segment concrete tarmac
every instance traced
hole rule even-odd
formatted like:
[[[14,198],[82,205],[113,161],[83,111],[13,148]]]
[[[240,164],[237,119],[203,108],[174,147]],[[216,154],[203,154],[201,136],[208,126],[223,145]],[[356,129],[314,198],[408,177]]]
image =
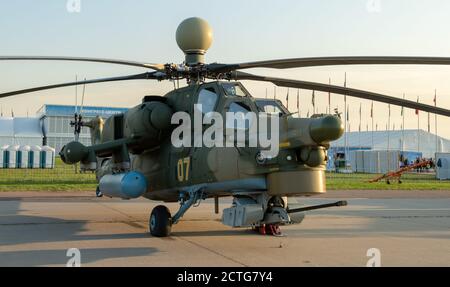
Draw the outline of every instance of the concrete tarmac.
[[[220,221],[221,215],[214,214],[214,207],[211,201],[203,202],[199,207],[191,208],[179,223],[173,227],[172,237],[166,238],[153,238],[148,233],[148,217],[153,207],[161,203],[141,199],[128,201],[104,198],[95,198],[92,193],[0,193],[0,266],[65,266],[70,257],[66,255],[69,248],[79,248],[82,266],[365,266],[368,260],[367,251],[372,248],[380,249],[382,266],[450,266],[450,192],[410,193],[408,197],[396,198],[395,194],[379,193],[383,196],[362,196],[376,194],[365,191],[355,192],[338,191],[321,198],[298,199],[302,204],[311,205],[326,203],[348,197],[349,206],[308,212],[302,224],[282,227],[284,237],[262,236],[248,229],[235,229],[222,225]],[[228,207],[231,201],[226,199],[221,202],[221,209]],[[172,213],[176,212],[178,204],[167,204]]]

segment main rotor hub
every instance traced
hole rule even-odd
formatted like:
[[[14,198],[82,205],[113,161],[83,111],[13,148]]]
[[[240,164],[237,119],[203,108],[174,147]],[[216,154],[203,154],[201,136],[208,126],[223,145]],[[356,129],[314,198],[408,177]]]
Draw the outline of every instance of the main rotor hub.
[[[205,63],[204,56],[206,52],[210,47],[212,43],[213,35],[212,29],[207,21],[197,17],[194,17],[183,20],[178,27],[176,33],[176,40],[179,47],[184,52],[186,57],[185,60],[186,65],[191,66],[197,65]]]

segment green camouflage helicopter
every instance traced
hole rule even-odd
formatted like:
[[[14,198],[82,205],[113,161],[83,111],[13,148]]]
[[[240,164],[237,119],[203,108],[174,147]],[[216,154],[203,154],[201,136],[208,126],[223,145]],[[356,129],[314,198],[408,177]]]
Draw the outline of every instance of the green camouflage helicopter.
[[[238,80],[252,80],[272,83],[276,86],[334,93],[411,108],[446,116],[450,116],[450,110],[371,92],[326,84],[263,76],[246,73],[240,70],[252,68],[264,68],[283,69],[318,66],[347,65],[412,64],[450,65],[450,58],[424,57],[337,57],[285,59],[233,64],[205,63],[204,55],[212,43],[212,31],[207,22],[199,18],[188,18],[180,24],[176,33],[177,43],[186,56],[183,64],[154,64],[108,59],[65,57],[4,56],[0,60],[35,60],[82,61],[115,64],[146,68],[153,71],[133,75],[50,85],[0,94],[0,98],[37,91],[79,85],[107,82],[135,80],[170,80],[176,82],[186,78],[187,87],[177,88],[163,96],[145,96],[140,104],[124,113],[115,115],[105,120],[99,117],[87,122],[82,121],[82,115],[76,115],[72,123],[78,135],[82,126],[89,127],[91,132],[92,146],[86,146],[76,141],[67,144],[59,154],[66,164],[80,163],[82,170],[95,170],[99,182],[96,194],[127,199],[143,197],[153,200],[181,203],[179,210],[172,216],[167,207],[160,205],[152,210],[149,221],[149,230],[152,235],[161,237],[170,235],[172,225],[177,223],[189,208],[208,198],[215,198],[216,213],[218,213],[218,198],[233,196],[232,207],[224,209],[222,219],[224,224],[234,227],[252,227],[264,234],[280,235],[279,225],[299,223],[303,220],[305,211],[322,208],[347,205],[345,201],[316,206],[300,207],[288,203],[287,198],[318,195],[326,192],[325,177],[326,153],[330,143],[343,135],[344,127],[339,115],[314,115],[310,118],[294,118],[279,100],[253,98]],[[270,124],[266,139],[277,139],[274,143],[277,153],[267,153],[268,145],[249,145],[251,136],[248,132],[254,124],[262,119],[262,114]],[[226,117],[230,113],[239,114],[245,124],[239,124],[237,120],[223,121],[215,127],[227,131],[226,135],[216,133],[211,138],[216,145],[209,146],[193,143],[219,121],[218,116]],[[174,131],[184,128],[182,144],[174,144]],[[245,137],[240,140],[232,135],[244,131]],[[174,121],[174,117],[181,112],[186,116]],[[189,125],[192,119],[196,130]],[[252,135],[260,136],[261,129]],[[200,123],[194,119],[200,115]],[[209,118],[212,113],[216,116]]]

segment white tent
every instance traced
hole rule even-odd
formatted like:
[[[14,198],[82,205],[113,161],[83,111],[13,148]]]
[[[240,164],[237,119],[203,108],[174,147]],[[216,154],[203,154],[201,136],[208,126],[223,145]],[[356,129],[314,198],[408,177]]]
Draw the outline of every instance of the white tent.
[[[377,131],[349,132],[338,140],[331,143],[331,147],[344,147],[346,143],[345,139],[347,138],[347,147],[350,149],[354,148],[361,149],[402,151],[421,152],[423,156],[429,158],[434,157],[435,152],[450,152],[450,140],[440,137],[422,130],[397,130],[393,131]]]
[[[14,135],[14,123],[13,118],[5,117],[0,117],[0,137],[9,137]]]
[[[0,117],[0,145],[41,145],[43,136],[42,127],[42,122],[40,118],[22,118]]]
[[[14,118],[13,122],[14,128],[14,133],[16,137],[42,137],[42,130],[40,118]]]

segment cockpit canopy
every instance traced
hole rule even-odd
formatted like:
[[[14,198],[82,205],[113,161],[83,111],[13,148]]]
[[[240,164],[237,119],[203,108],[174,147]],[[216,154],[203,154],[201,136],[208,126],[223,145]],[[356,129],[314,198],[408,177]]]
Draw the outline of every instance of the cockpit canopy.
[[[288,110],[279,100],[275,99],[255,99],[256,103],[257,106],[260,111],[263,112],[270,114],[277,114],[281,116],[284,115],[289,114]]]

